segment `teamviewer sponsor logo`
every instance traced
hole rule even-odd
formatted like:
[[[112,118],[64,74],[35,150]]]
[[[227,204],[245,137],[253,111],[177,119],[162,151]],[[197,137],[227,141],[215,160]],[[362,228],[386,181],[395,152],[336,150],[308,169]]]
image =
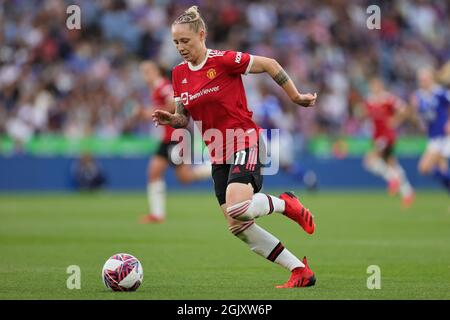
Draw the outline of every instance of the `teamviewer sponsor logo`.
[[[188,105],[190,100],[191,101],[194,100],[204,95],[210,94],[211,93],[218,92],[220,88],[220,86],[215,86],[215,87],[203,89],[200,91],[196,93],[191,95],[187,92],[185,92],[181,93],[181,99],[184,105]]]
[[[219,86],[215,86],[215,87],[203,89],[200,91],[192,95],[189,95],[189,100],[191,101],[196,99],[204,95],[206,95],[214,92],[218,92],[220,88]]]

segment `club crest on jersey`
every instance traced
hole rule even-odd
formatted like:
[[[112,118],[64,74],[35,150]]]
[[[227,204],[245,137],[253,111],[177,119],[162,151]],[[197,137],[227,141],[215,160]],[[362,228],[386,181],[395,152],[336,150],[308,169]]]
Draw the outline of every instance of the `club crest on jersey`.
[[[235,61],[238,65],[241,61],[242,56],[242,52],[237,52],[236,54]]]
[[[212,79],[216,77],[216,70],[212,68],[208,70],[207,73],[207,77],[210,79]]]

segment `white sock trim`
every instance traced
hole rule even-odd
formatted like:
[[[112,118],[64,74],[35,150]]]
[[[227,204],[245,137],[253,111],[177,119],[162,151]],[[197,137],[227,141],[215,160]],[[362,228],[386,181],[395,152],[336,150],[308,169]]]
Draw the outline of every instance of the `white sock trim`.
[[[261,193],[257,193],[253,195],[252,200],[247,200],[234,205],[227,208],[227,213],[231,218],[243,221],[248,221],[263,216],[268,215],[274,212],[284,212],[285,208],[285,204],[284,200],[278,198],[267,194]]]
[[[301,267],[305,267],[304,263],[302,262],[287,249],[285,247],[284,249],[278,256],[274,262],[283,266],[289,270],[290,271],[294,270],[296,268]]]
[[[239,219],[239,217],[245,214],[250,206],[252,202],[252,200],[247,200],[240,203],[234,205],[227,208],[227,213],[231,218],[235,219]],[[249,217],[251,215],[246,215],[245,218],[247,219],[241,219],[244,220],[249,220],[253,218]]]

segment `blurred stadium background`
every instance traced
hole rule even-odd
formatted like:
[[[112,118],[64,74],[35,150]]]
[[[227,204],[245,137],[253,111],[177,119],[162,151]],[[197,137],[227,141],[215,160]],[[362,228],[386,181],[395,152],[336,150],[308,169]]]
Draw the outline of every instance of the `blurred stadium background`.
[[[448,1],[406,0],[391,1],[345,0],[254,1],[86,0],[0,0],[0,192],[0,204],[2,251],[11,256],[0,269],[6,280],[0,292],[0,298],[110,298],[100,293],[99,269],[105,259],[115,252],[132,250],[142,261],[154,286],[148,295],[133,297],[162,298],[299,298],[294,294],[253,290],[274,281],[285,281],[285,273],[250,256],[238,243],[231,241],[216,206],[209,181],[181,187],[170,170],[167,177],[169,190],[196,190],[191,197],[170,194],[167,229],[156,229],[151,233],[143,226],[137,226],[137,215],[146,211],[146,164],[158,144],[158,131],[149,123],[130,123],[129,119],[137,106],[150,104],[150,93],[139,71],[139,63],[146,58],[156,61],[169,70],[181,61],[171,41],[170,24],[188,6],[198,4],[209,28],[208,48],[238,50],[277,58],[302,91],[318,92],[317,107],[308,110],[294,107],[267,76],[244,76],[250,106],[256,109],[262,102],[261,84],[266,83],[284,110],[286,122],[294,135],[296,160],[316,171],[320,182],[319,194],[306,196],[323,227],[315,240],[303,240],[296,246],[299,231],[275,218],[274,227],[283,230],[294,251],[313,253],[312,264],[322,281],[322,291],[308,291],[306,298],[448,298],[449,268],[448,198],[431,178],[421,177],[417,172],[417,161],[426,144],[424,134],[408,124],[402,125],[396,151],[413,185],[422,191],[409,216],[401,215],[399,203],[384,195],[384,182],[364,171],[361,163],[363,154],[370,148],[371,125],[360,117],[360,105],[367,91],[369,76],[381,75],[389,90],[406,100],[416,88],[415,73],[418,67],[432,65],[438,69],[441,82],[450,86],[450,5]],[[134,190],[139,192],[92,195],[16,195],[15,191],[74,191],[73,171],[80,158],[92,158],[103,170],[108,190]],[[203,244],[202,232],[209,232],[218,246],[236,246],[239,263],[231,265],[225,251],[211,259],[211,268],[220,268],[227,279],[235,279],[232,270],[250,265],[258,276],[245,271],[240,274],[256,282],[242,283],[246,290],[231,289],[222,278],[211,275],[213,270],[198,263],[211,250]],[[91,282],[83,282],[90,295],[66,292],[64,267],[72,263],[81,264]],[[378,262],[389,269],[384,294],[377,296],[365,288],[366,266]],[[266,178],[265,189],[300,189],[302,184],[282,174]],[[78,4],[81,9],[81,30],[66,29],[67,5]],[[373,3],[381,7],[381,30],[368,30],[366,8]],[[195,270],[203,270],[214,286],[192,287],[188,284],[205,281],[196,275]],[[349,190],[378,189],[359,194],[320,192],[344,188]],[[185,266],[184,273],[174,267],[175,256]],[[29,257],[38,268],[26,268]],[[345,272],[361,275],[346,280]],[[344,222],[346,218],[352,220],[356,230]],[[36,272],[46,275],[43,280],[33,276]],[[193,208],[200,201],[206,210]],[[430,273],[416,272],[426,266]],[[273,279],[263,277],[279,271]],[[163,243],[159,249],[148,244]],[[353,281],[360,283],[362,289],[356,289]],[[19,278],[7,277],[19,271]],[[409,268],[418,261],[420,268]]]
[[[415,72],[420,66],[431,65],[442,70],[441,79],[450,84],[450,74],[447,63],[450,56],[450,7],[446,1],[385,1],[378,3],[382,9],[381,30],[369,30],[366,26],[366,8],[377,1],[232,1],[169,1],[163,0],[47,1],[17,0],[0,2],[0,155],[0,190],[49,189],[70,189],[71,162],[82,153],[90,153],[101,161],[109,180],[109,188],[121,189],[145,187],[145,163],[156,147],[157,132],[150,123],[129,123],[129,118],[138,105],[149,105],[149,91],[139,72],[138,65],[144,59],[154,60],[169,70],[181,60],[171,41],[170,24],[183,9],[194,3],[199,5],[209,27],[208,47],[220,49],[233,49],[274,57],[284,66],[302,91],[319,91],[319,99],[316,108],[308,110],[294,107],[275,85],[268,86],[283,108],[296,142],[294,146],[298,160],[317,171],[323,187],[380,187],[383,183],[363,171],[359,159],[370,146],[370,124],[359,117],[359,106],[366,92],[369,75],[380,74],[386,82],[389,90],[407,100],[416,87]],[[397,150],[415,186],[434,187],[434,183],[417,175],[416,162],[425,145],[425,138],[413,127],[405,125],[399,129],[400,137]],[[261,103],[260,83],[271,79],[259,76],[244,77],[250,106],[256,110]],[[68,4],[78,4],[81,9],[81,30],[68,30],[66,26]],[[126,172],[115,169],[128,163]],[[352,168],[353,179],[347,177],[348,168]]]

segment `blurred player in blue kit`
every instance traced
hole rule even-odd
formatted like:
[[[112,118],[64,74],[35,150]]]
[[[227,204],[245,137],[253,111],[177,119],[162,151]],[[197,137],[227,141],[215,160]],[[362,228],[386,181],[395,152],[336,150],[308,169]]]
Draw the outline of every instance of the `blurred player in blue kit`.
[[[450,194],[450,175],[448,171],[448,160],[450,156],[450,91],[439,85],[435,80],[434,70],[430,68],[423,68],[418,71],[417,78],[419,88],[412,97],[413,114],[416,120],[420,122],[425,128],[428,136],[428,141],[426,149],[419,162],[418,168],[420,173],[424,175],[428,175],[432,174]]]

